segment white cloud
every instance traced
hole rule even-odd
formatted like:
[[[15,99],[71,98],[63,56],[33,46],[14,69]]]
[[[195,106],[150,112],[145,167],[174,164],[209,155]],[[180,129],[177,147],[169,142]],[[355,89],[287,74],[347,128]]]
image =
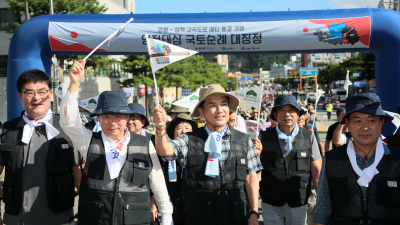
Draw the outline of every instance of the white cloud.
[[[333,0],[333,2],[337,5],[342,8],[368,8],[366,7],[373,8],[377,8],[378,4],[379,4],[380,0]]]

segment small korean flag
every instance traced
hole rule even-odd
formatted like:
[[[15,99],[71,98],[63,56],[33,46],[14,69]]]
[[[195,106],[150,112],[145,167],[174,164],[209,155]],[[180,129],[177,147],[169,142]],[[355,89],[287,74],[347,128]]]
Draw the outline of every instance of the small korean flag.
[[[304,152],[302,152],[301,155],[302,157],[306,157],[306,153]]]
[[[397,181],[387,181],[388,187],[397,187]]]
[[[145,166],[143,162],[138,162],[139,167],[144,168]]]
[[[245,164],[245,159],[241,159],[241,163],[244,164]]]
[[[61,145],[62,149],[68,149],[69,147],[69,145],[67,144],[63,144]]]

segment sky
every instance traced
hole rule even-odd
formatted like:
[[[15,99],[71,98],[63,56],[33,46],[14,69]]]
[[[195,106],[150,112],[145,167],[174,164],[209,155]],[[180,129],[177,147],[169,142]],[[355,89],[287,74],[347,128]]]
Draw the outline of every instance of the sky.
[[[347,8],[376,8],[378,5],[380,0],[136,0],[135,3],[136,7],[135,12],[137,14],[162,13],[182,13],[225,12],[247,12],[254,11],[252,12],[279,11],[287,11],[312,10],[340,9]]]

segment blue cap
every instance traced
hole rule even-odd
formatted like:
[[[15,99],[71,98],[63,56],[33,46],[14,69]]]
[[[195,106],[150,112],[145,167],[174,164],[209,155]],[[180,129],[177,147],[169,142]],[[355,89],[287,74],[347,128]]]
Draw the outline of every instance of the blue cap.
[[[359,94],[354,94],[347,97],[346,102],[346,114],[343,118],[343,120],[339,123],[344,124],[345,124],[345,118],[348,118],[351,113],[355,112],[359,112],[369,114],[375,116],[380,116],[384,117],[384,122],[387,123],[392,121],[393,117],[384,112],[381,106],[381,102],[380,97],[376,95],[371,93],[361,93]]]
[[[276,121],[278,120],[274,117],[273,113],[276,109],[277,107],[287,105],[291,105],[298,109],[300,113],[304,112],[303,110],[299,110],[299,107],[295,98],[293,95],[280,95],[275,99],[274,103],[274,107],[271,109],[270,118]]]
[[[144,127],[147,127],[149,125],[149,121],[147,117],[146,116],[145,108],[140,104],[138,103],[132,103],[128,104],[128,106],[133,113],[132,113],[131,117],[135,115],[133,114],[139,114],[143,117],[144,117],[146,121],[144,125]]]
[[[97,106],[90,116],[91,117],[98,115],[113,115],[128,114],[132,114],[132,111],[129,109],[126,98],[126,94],[124,92],[114,91],[105,91],[100,94],[100,95],[98,99]]]

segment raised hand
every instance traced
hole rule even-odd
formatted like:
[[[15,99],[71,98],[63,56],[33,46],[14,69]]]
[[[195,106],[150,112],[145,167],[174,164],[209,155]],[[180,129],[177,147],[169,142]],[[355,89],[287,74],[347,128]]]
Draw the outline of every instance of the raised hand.
[[[155,107],[154,108],[153,117],[153,121],[159,129],[164,129],[166,125],[167,120],[167,116],[165,111],[161,106],[157,106]]]
[[[70,67],[69,72],[69,76],[72,84],[73,83],[80,83],[82,80],[84,76],[84,68],[86,61],[80,60],[79,61],[75,61],[73,65]]]

